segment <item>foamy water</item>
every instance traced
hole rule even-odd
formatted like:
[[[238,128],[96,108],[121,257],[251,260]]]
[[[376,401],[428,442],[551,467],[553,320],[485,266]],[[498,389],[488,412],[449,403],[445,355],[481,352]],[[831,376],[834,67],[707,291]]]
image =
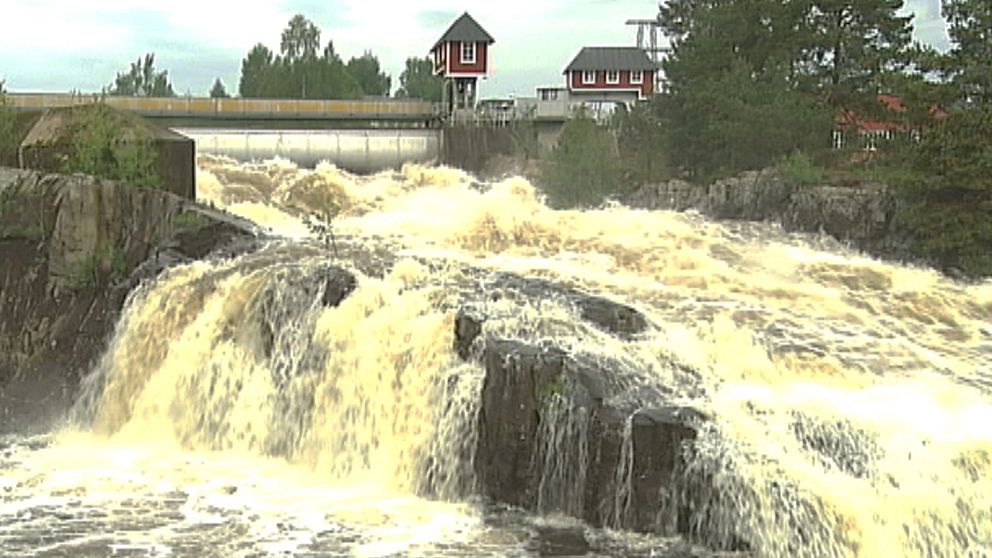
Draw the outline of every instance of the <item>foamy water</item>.
[[[172,272],[134,296],[104,362],[89,383],[85,411],[92,417],[93,433],[67,435],[43,450],[19,451],[0,482],[6,493],[0,528],[16,534],[24,510],[37,509],[34,494],[46,494],[58,508],[62,492],[95,509],[124,508],[129,485],[147,501],[183,493],[169,526],[138,529],[145,554],[176,552],[190,524],[228,525],[231,557],[245,549],[306,554],[307,544],[346,555],[524,555],[535,552],[517,527],[493,528],[472,500],[471,452],[481,368],[459,361],[451,350],[452,320],[467,296],[490,317],[486,332],[530,342],[551,338],[569,351],[617,363],[634,382],[671,388],[673,399],[709,415],[687,470],[711,481],[712,498],[701,502],[695,520],[726,536],[746,539],[756,556],[986,556],[992,536],[992,285],[963,285],[927,270],[882,263],[816,238],[785,234],[771,225],[709,222],[697,215],[631,210],[620,206],[584,211],[550,211],[534,186],[519,178],[483,185],[461,171],[414,166],[370,177],[354,177],[324,164],[309,172],[281,160],[253,166],[204,157],[197,183],[204,200],[254,221],[282,240],[237,261],[195,264]],[[485,287],[478,274],[501,272],[546,279],[634,306],[654,324],[646,333],[622,341],[584,324],[569,305],[556,299],[523,301],[471,295]],[[336,308],[319,305],[322,270],[335,261],[356,271],[357,289]],[[672,541],[604,542],[604,554],[664,551]],[[329,222],[340,249],[337,259],[312,232],[314,222]],[[697,373],[688,379],[671,371],[674,360]]]

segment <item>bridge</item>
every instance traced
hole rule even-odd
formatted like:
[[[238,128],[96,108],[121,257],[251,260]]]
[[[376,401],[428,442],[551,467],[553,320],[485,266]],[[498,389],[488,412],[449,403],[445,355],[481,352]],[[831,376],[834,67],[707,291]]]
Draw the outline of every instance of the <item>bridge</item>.
[[[76,106],[101,102],[113,108],[133,112],[168,127],[207,128],[229,127],[270,129],[289,128],[337,128],[353,126],[366,127],[432,127],[440,114],[436,104],[417,100],[396,99],[327,100],[247,99],[242,98],[154,97],[134,97],[73,94],[52,94],[8,93],[8,103],[14,110],[27,111]]]
[[[406,162],[422,162],[437,159],[440,151],[441,135],[438,107],[430,102],[400,99],[332,100],[307,100],[169,97],[165,98],[59,94],[36,94],[12,93],[7,95],[9,106],[18,111],[31,111],[78,106],[100,102],[116,109],[135,113],[194,140],[197,152],[222,155],[245,161],[281,156],[304,166],[312,166],[321,161],[328,161],[353,172],[370,172],[397,167]]]

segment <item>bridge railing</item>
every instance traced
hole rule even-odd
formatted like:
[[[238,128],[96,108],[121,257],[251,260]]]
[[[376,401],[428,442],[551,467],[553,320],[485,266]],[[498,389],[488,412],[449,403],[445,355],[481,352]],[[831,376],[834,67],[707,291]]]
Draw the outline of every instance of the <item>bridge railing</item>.
[[[48,108],[68,107],[101,102],[118,109],[131,111],[146,116],[175,117],[289,119],[302,118],[325,119],[427,119],[435,117],[439,112],[435,105],[426,101],[408,100],[305,100],[183,97],[135,97],[59,94],[38,94],[10,93],[7,97],[11,107],[21,110],[38,110]]]

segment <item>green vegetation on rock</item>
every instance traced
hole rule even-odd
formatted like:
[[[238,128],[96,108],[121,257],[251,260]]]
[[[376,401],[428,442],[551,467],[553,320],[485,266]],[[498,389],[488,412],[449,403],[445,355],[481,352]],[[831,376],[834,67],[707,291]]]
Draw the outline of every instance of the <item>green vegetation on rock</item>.
[[[814,185],[822,182],[825,176],[825,172],[823,168],[819,166],[806,154],[800,151],[796,151],[788,156],[780,160],[777,166],[777,170],[782,177],[793,183],[803,185]]]
[[[176,232],[180,234],[197,232],[211,223],[211,220],[199,212],[191,211],[186,211],[173,218],[172,224]]]
[[[13,110],[7,106],[5,80],[0,80],[0,164],[8,163],[6,164],[16,163],[18,143],[19,143],[16,131],[16,116]]]
[[[70,269],[67,279],[69,287],[76,290],[95,287],[108,282],[118,281],[126,277],[127,269],[123,250],[114,245],[108,245],[98,253],[87,256],[75,262]]]
[[[74,122],[70,140],[70,149],[62,170],[67,174],[80,173],[118,181],[126,185],[156,188],[162,184],[156,171],[157,155],[150,133],[144,128],[131,121],[128,117],[102,104],[97,103],[76,109],[73,113]]]

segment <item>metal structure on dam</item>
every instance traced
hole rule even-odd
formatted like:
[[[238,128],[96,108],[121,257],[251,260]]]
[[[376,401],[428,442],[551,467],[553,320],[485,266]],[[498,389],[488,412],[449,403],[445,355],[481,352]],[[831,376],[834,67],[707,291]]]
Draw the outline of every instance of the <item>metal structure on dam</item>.
[[[265,130],[178,128],[174,131],[194,139],[199,153],[222,155],[241,161],[247,161],[278,157],[286,158],[301,166],[312,167],[323,161],[330,162],[341,168],[354,172],[367,173],[400,166],[404,163],[430,161],[439,158],[441,129],[373,129]]]
[[[432,103],[413,100],[376,99],[356,100],[297,100],[187,97],[155,98],[53,94],[9,94],[9,102],[15,110],[27,111],[76,106],[100,102],[119,110],[129,111],[152,120],[194,140],[198,153],[224,155],[240,161],[249,161],[279,156],[309,168],[325,160],[351,172],[367,173],[396,167],[409,162],[425,162],[439,158],[442,131],[437,126],[436,108]]]

